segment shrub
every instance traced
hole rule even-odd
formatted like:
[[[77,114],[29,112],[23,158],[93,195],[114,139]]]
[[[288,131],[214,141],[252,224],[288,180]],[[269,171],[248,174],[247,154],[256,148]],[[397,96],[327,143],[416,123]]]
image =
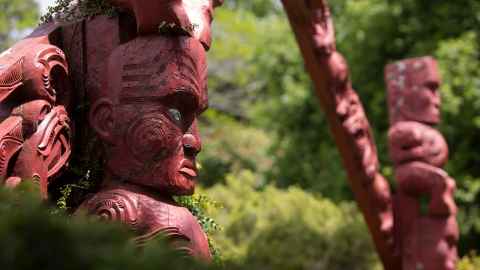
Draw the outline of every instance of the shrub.
[[[253,269],[327,269],[331,270],[340,269],[373,269],[379,265],[373,250],[369,234],[356,208],[349,204],[336,205],[326,199],[314,196],[296,187],[292,187],[287,190],[282,190],[270,185],[261,190],[257,190],[257,177],[249,171],[244,171],[238,175],[229,175],[225,185],[216,185],[206,191],[209,197],[223,204],[223,208],[211,212],[215,219],[225,228],[214,236],[226,260]]]
[[[480,257],[479,257],[475,255],[477,254],[473,253],[469,256],[464,257],[462,260],[461,259],[457,266],[457,270],[475,270],[480,269]]]
[[[74,270],[95,269],[193,269],[203,269],[202,265],[181,257],[169,248],[162,239],[150,242],[141,251],[133,245],[132,235],[128,230],[117,224],[107,224],[83,217],[70,218],[58,213],[53,213],[45,207],[39,198],[32,195],[39,192],[29,192],[27,187],[19,191],[11,192],[0,190],[0,246],[0,264],[3,269],[21,270],[34,269],[70,269]]]

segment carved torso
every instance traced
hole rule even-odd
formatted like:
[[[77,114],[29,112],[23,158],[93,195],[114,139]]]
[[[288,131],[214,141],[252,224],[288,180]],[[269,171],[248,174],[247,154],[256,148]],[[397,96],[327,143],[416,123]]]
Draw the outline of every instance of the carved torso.
[[[140,245],[152,239],[160,236],[165,237],[172,243],[175,248],[189,255],[208,261],[211,259],[207,238],[205,234],[202,230],[196,218],[191,214],[189,210],[176,204],[174,200],[170,197],[158,194],[151,190],[140,187],[136,185],[123,184],[106,187],[85,202],[81,208],[86,209],[89,214],[96,215],[106,220],[119,221],[131,227],[138,236],[135,241]]]

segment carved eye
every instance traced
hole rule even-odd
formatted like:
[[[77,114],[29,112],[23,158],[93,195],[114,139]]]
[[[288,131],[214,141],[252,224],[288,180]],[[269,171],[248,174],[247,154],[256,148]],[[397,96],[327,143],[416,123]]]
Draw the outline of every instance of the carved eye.
[[[174,108],[170,108],[168,111],[169,114],[171,119],[178,123],[181,123],[183,119],[182,120],[182,115],[179,110]]]

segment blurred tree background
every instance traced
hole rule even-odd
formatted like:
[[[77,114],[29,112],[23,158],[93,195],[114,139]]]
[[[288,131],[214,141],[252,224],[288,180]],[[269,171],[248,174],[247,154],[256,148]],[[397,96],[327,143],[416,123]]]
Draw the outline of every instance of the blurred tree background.
[[[227,262],[253,266],[245,269],[374,269],[379,266],[362,220],[355,206],[338,153],[320,108],[315,98],[292,32],[278,0],[226,0],[224,6],[215,12],[214,43],[209,55],[210,75],[210,109],[202,116],[201,125],[204,146],[200,157],[202,186],[199,191],[224,206],[220,208],[210,207],[207,211],[225,228],[212,236]],[[388,120],[382,67],[393,61],[413,56],[432,55],[439,60],[444,81],[442,85],[443,107],[443,122],[440,128],[450,144],[451,155],[447,170],[457,181],[457,201],[460,207],[459,222],[461,228],[460,255],[474,254],[461,261],[460,270],[479,269],[480,260],[474,256],[480,249],[480,150],[474,139],[480,137],[480,29],[480,2],[475,0],[437,1],[427,0],[331,0],[330,4],[334,15],[339,49],[348,60],[354,86],[360,95],[374,131],[384,174],[391,179],[392,169],[388,159],[386,143]],[[26,27],[34,27],[37,16],[36,7],[30,0],[0,1],[4,11],[0,21],[0,46],[8,47],[12,35]]]
[[[39,14],[38,9],[38,4],[33,0],[0,0],[0,51],[2,51],[10,46],[14,40],[19,38],[22,34],[22,32],[30,28],[38,23]]]
[[[223,185],[228,178],[241,175],[243,170],[249,170],[254,176],[257,189],[261,190],[272,184],[283,190],[294,186],[314,196],[320,196],[336,203],[350,203],[352,198],[340,160],[323,115],[314,95],[290,27],[278,1],[272,0],[238,1],[229,0],[216,14],[213,47],[210,53],[210,111],[204,115],[202,129],[205,148],[201,156],[203,183],[208,186]],[[475,144],[480,136],[480,30],[480,3],[476,0],[442,1],[418,0],[338,0],[330,2],[335,20],[338,48],[349,61],[354,87],[360,95],[374,130],[384,174],[391,179],[392,169],[388,159],[386,143],[388,119],[382,68],[390,62],[410,57],[433,55],[438,59],[444,80],[441,89],[443,100],[443,121],[440,128],[449,143],[451,155],[447,170],[457,181],[457,201],[460,207],[459,222],[461,229],[460,251],[462,255],[480,248],[480,147]]]

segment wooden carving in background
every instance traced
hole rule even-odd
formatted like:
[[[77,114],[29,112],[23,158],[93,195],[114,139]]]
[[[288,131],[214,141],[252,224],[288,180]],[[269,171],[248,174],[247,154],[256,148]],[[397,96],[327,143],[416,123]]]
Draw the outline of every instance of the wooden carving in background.
[[[284,6],[304,58],[306,67],[315,85],[315,91],[324,111],[331,130],[341,155],[353,193],[370,231],[377,251],[386,269],[401,269],[400,259],[395,253],[394,242],[392,197],[388,183],[378,170],[379,166],[376,149],[370,126],[359,97],[351,85],[347,63],[341,54],[336,51],[334,27],[326,1],[318,0],[281,0]]]
[[[448,146],[442,134],[432,127],[440,122],[440,96],[439,92],[440,80],[439,72],[436,61],[430,57],[424,57],[404,60],[387,66],[385,72],[385,78],[388,89],[388,103],[390,114],[389,147],[391,159],[394,163],[395,177],[398,188],[396,203],[397,219],[395,223],[397,233],[396,244],[402,256],[403,269],[408,270],[422,269],[427,270],[454,270],[457,259],[457,245],[459,233],[456,218],[457,209],[454,200],[455,181],[442,169],[448,158]]]
[[[350,82],[347,63],[341,54],[336,51],[334,27],[326,0],[282,0],[305,61],[306,68],[314,83],[316,92],[339,150],[348,175],[348,179],[360,209],[367,223],[377,250],[385,269],[392,270],[434,269],[441,270],[454,269],[457,258],[456,251],[456,244],[458,240],[458,227],[455,220],[456,208],[453,198],[455,183],[442,169],[448,157],[448,147],[441,134],[431,127],[439,122],[440,117],[438,88],[440,81],[435,61],[430,58],[422,58],[403,61],[387,67],[386,76],[388,84],[390,117],[392,126],[389,132],[390,155],[395,165],[395,177],[399,186],[398,194],[392,196],[388,183],[380,173],[376,149],[369,123],[360,100]],[[421,201],[422,197],[429,201],[427,213],[422,213]]]

